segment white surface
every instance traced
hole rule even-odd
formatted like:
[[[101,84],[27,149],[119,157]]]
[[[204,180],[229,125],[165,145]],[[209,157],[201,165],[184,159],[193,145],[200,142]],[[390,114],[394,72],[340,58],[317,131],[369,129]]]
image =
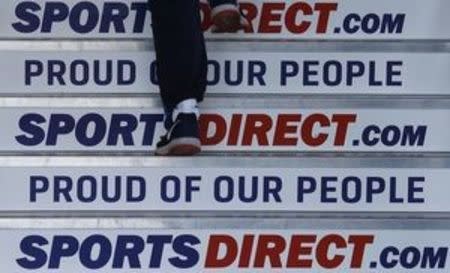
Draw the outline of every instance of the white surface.
[[[146,240],[149,235],[171,235],[175,237],[185,234],[192,235],[199,239],[199,244],[191,246],[199,255],[200,259],[194,267],[187,269],[179,269],[170,265],[168,259],[172,257],[177,257],[184,254],[174,252],[169,243],[162,255],[162,263],[160,267],[166,272],[199,272],[204,266],[209,239],[211,235],[228,235],[237,241],[239,251],[242,245],[242,239],[245,234],[255,234],[255,243],[260,235],[271,235],[280,236],[290,246],[292,235],[317,235],[317,241],[328,235],[335,234],[347,242],[350,236],[368,236],[373,239],[373,243],[366,243],[363,251],[354,251],[353,244],[349,243],[337,248],[324,244],[329,258],[339,254],[344,256],[344,261],[338,268],[326,269],[318,265],[315,255],[315,251],[310,255],[302,255],[305,259],[309,257],[314,261],[312,268],[324,272],[334,272],[338,270],[345,270],[349,272],[371,272],[369,265],[373,262],[380,262],[380,255],[384,249],[393,246],[401,250],[405,250],[410,247],[415,247],[421,253],[424,260],[428,261],[423,255],[425,247],[433,247],[435,252],[438,248],[448,249],[449,239],[449,231],[433,230],[394,230],[390,229],[380,230],[351,228],[344,230],[327,228],[319,230],[315,229],[303,229],[299,228],[282,230],[276,229],[254,229],[250,228],[235,230],[220,228],[199,230],[147,229],[71,230],[64,229],[44,230],[37,229],[29,230],[0,230],[0,237],[4,243],[0,249],[1,253],[2,269],[9,272],[25,271],[16,263],[16,259],[27,258],[33,261],[32,257],[27,257],[19,248],[20,242],[32,233],[36,236],[41,236],[49,241],[49,245],[38,246],[34,244],[35,248],[41,249],[50,256],[51,247],[57,235],[71,236],[80,243],[90,236],[95,235],[105,236],[115,250],[118,235],[133,235]],[[58,268],[62,271],[76,271],[93,272],[81,265],[78,251],[73,255],[62,258],[62,262]],[[154,269],[148,269],[148,260],[156,250],[152,251],[151,244],[145,244],[145,249],[139,257],[140,261],[146,261],[139,268],[133,269],[133,272],[161,272]],[[231,269],[237,272],[265,272],[269,269],[273,269],[267,262],[263,268],[238,269],[237,263],[233,263],[230,267],[214,272],[224,272]],[[353,270],[349,269],[353,253],[363,254],[362,267]],[[285,265],[289,246],[281,254],[283,272],[310,272],[311,269],[287,269]],[[446,272],[448,255],[444,255],[444,268],[421,269],[421,272]],[[411,272],[411,269],[398,265],[391,269],[383,269],[383,272]],[[94,271],[104,273],[112,271],[112,261],[110,260],[106,265]],[[131,269],[126,262],[122,268],[113,270],[119,272],[127,272]],[[100,244],[96,244],[95,250],[91,249],[86,245],[83,251],[97,253]],[[48,269],[48,262],[38,272],[54,272]],[[307,243],[303,247],[317,248],[317,243]],[[388,261],[399,257],[390,254]],[[55,250],[53,255],[59,252]],[[250,253],[254,257],[254,252]]]
[[[6,213],[39,211],[64,213],[81,211],[98,212],[106,211],[165,212],[197,211],[210,212],[218,211],[299,212],[429,212],[450,212],[450,202],[447,197],[450,187],[447,179],[450,175],[449,169],[389,168],[336,168],[331,164],[326,168],[308,168],[300,166],[296,168],[243,168],[230,167],[225,163],[214,166],[203,166],[200,161],[196,168],[176,167],[126,167],[118,165],[113,167],[55,167],[50,165],[46,167],[0,167],[0,181],[2,188],[0,195],[0,212]],[[166,201],[160,196],[167,195],[172,199],[176,187],[180,187],[180,198],[170,202]],[[105,202],[103,192],[107,192],[107,196],[119,196],[114,202]],[[231,193],[234,197],[226,202],[218,201],[217,193],[224,198]],[[133,197],[140,196],[139,201],[131,201],[127,199],[128,192],[133,192]],[[191,185],[199,189],[189,190],[187,179],[194,179]],[[280,187],[276,194],[269,194],[268,188]],[[68,192],[69,200],[61,190],[71,184]],[[256,192],[257,196],[252,202],[247,198]],[[232,179],[232,184],[225,182],[223,176]],[[308,181],[300,185],[299,177]],[[314,185],[309,181],[311,177],[315,179]],[[247,201],[241,201],[241,196],[245,196]],[[256,189],[252,181],[258,181]],[[332,176],[337,180],[325,178]],[[301,194],[303,200],[297,200]],[[191,200],[185,200],[190,195]],[[304,188],[307,192],[302,194]]]
[[[360,152],[450,152],[450,132],[445,126],[450,123],[450,111],[443,109],[438,110],[424,109],[378,109],[338,108],[333,109],[325,108],[311,108],[307,109],[295,108],[255,108],[251,107],[241,108],[229,108],[225,107],[219,110],[210,110],[215,104],[211,104],[202,111],[203,118],[214,117],[222,122],[204,123],[203,135],[212,138],[217,134],[218,140],[214,144],[204,145],[204,151],[249,151],[324,152],[328,151],[341,152],[349,151]],[[162,114],[162,109],[156,108],[112,108],[96,109],[80,107],[76,108],[68,107],[51,110],[33,107],[25,108],[7,108],[0,109],[0,124],[5,130],[0,137],[0,152],[54,151],[151,151],[154,147],[159,136],[163,133]],[[46,145],[44,139],[31,146],[25,146],[16,140],[16,136],[30,137],[30,126],[24,131],[19,127],[19,122],[26,114],[38,114],[46,120],[42,123],[32,126],[35,130],[40,127],[39,131],[48,136],[49,121],[52,114],[62,114],[74,119],[76,127],[80,118],[91,113],[103,118],[106,125],[106,132],[99,142],[92,146],[83,146],[76,138],[74,128],[69,132],[59,136],[55,145]],[[130,115],[138,121],[136,130],[132,131],[133,145],[126,145],[120,136],[116,144],[107,145],[107,138],[109,134],[110,122],[114,114],[123,114]],[[303,127],[304,121],[316,114],[320,115],[324,120],[331,120],[334,115],[347,115],[353,117],[357,121],[349,123],[344,145],[336,144],[338,127],[336,121],[322,127],[316,122],[312,123],[313,128]],[[389,144],[379,142],[373,146],[366,145],[362,141],[363,132],[373,124],[382,129],[394,126],[399,134],[399,142]],[[415,128],[426,125],[426,130],[423,145],[403,145],[401,141],[405,135],[406,125]],[[264,119],[266,128],[258,140],[251,129],[244,130],[253,123],[247,122],[249,116],[259,115],[255,120]],[[154,115],[162,121],[156,123],[156,132],[152,135],[152,130],[146,130],[148,138],[144,135],[146,124],[139,121],[142,115]],[[288,131],[277,125],[280,115],[301,115],[301,121],[288,121],[288,126],[293,128]],[[275,133],[296,141],[292,144],[283,145],[276,142]],[[321,133],[325,134],[325,139],[316,145],[306,140],[307,136],[317,137]],[[232,116],[242,114],[242,121],[236,126],[230,127]],[[91,122],[85,134],[90,139],[96,130],[95,124]],[[233,144],[228,144],[230,131],[238,134],[237,142]],[[216,125],[225,123],[223,134],[216,130]],[[370,133],[370,139],[378,138],[382,135],[376,133]],[[394,133],[386,131],[386,137],[391,138]],[[256,121],[255,126],[261,126],[262,122]],[[143,145],[145,140],[147,144],[152,140],[152,145]],[[300,128],[305,128],[301,135]],[[245,138],[251,142],[244,141]],[[101,131],[96,131],[101,135]]]
[[[208,94],[253,94],[257,95],[276,94],[379,95],[450,95],[450,78],[448,74],[450,67],[450,53],[409,53],[379,53],[375,52],[353,53],[325,52],[327,53],[267,51],[245,52],[210,50],[209,55],[210,62]],[[0,93],[11,95],[30,95],[47,94],[52,96],[66,94],[104,95],[109,94],[157,94],[159,89],[157,85],[156,78],[152,80],[150,75],[155,73],[154,53],[137,51],[20,51],[5,51],[0,53],[0,70],[9,72],[0,75]],[[135,71],[132,82],[125,84],[119,84],[119,62],[124,70],[123,78],[127,80],[131,78],[130,69]],[[61,77],[64,82],[60,82],[55,74],[62,70],[66,72]],[[110,78],[109,84],[97,84],[96,79],[103,80]],[[312,65],[306,63],[311,61],[319,63]],[[396,75],[387,72],[392,70]],[[305,81],[317,82],[312,84]],[[357,76],[359,70],[361,74]]]
[[[286,26],[286,20],[292,24],[294,19],[286,19],[286,15],[294,0],[276,2],[281,8],[270,11],[276,19],[272,21],[261,20],[262,9],[263,3],[271,3],[270,1],[258,0],[256,1],[242,1],[256,8],[257,12],[256,17],[252,22],[252,26],[256,31],[260,29],[262,21],[271,26],[279,26],[280,30],[275,30],[274,33],[257,33],[225,35],[211,34],[207,37],[216,38],[253,39],[273,39],[277,38],[290,39],[340,39],[351,40],[368,39],[372,40],[389,39],[422,39],[435,39],[446,40],[450,39],[449,21],[447,13],[450,8],[450,3],[446,0],[398,0],[394,2],[387,0],[372,1],[368,0],[350,0],[330,2],[338,4],[337,11],[331,13],[326,34],[316,34],[319,13],[315,12],[310,16],[302,16],[302,12],[297,13],[293,8],[294,15],[312,23],[309,28],[304,34],[293,34]],[[12,24],[20,21],[15,15],[15,6],[24,1],[14,1],[8,0],[2,7],[0,19],[0,35],[4,38],[96,38],[150,38],[150,17],[147,13],[144,33],[133,33],[136,11],[129,10],[129,14],[124,21],[125,33],[114,33],[111,29],[110,33],[99,33],[99,25],[91,32],[84,34],[77,33],[71,29],[68,19],[54,25],[50,33],[42,33],[38,31],[30,33],[20,33],[14,30]],[[402,33],[384,34],[366,34],[360,31],[355,34],[335,33],[336,27],[342,27],[344,19],[347,15],[355,13],[362,17],[373,12],[382,18],[384,14],[406,14]],[[103,15],[103,0],[90,1],[100,10],[100,19]],[[42,6],[40,11],[35,12],[41,22],[43,13]],[[63,1],[70,7],[74,6],[75,0]],[[324,1],[308,0],[309,5]],[[124,1],[130,7],[131,0]],[[48,2],[39,1],[39,5]],[[138,2],[145,3],[143,0]]]

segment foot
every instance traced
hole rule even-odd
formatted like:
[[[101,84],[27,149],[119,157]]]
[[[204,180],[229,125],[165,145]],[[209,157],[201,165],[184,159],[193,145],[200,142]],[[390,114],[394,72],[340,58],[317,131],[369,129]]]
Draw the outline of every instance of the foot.
[[[197,115],[193,113],[179,113],[177,117],[171,126],[168,130],[167,134],[161,137],[161,140],[157,144],[156,155],[163,156],[191,156],[197,154],[201,151],[201,147],[199,135],[199,128],[198,124]]]
[[[212,9],[212,19],[214,26],[212,31],[216,33],[233,33],[245,28],[246,26],[246,20],[242,16],[237,6],[232,4],[222,4]]]

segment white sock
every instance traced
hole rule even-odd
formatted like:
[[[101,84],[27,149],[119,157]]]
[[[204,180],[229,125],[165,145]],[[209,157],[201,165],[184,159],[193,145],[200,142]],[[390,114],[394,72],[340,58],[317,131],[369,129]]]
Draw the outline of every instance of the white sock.
[[[234,4],[222,4],[215,7],[211,10],[211,17],[217,16],[216,15],[219,13],[226,10],[233,10],[239,12],[239,8]]]
[[[172,115],[173,120],[176,120],[177,116],[181,113],[194,113],[197,117],[198,118],[199,117],[199,113],[197,101],[196,99],[188,99],[179,103],[175,108]]]

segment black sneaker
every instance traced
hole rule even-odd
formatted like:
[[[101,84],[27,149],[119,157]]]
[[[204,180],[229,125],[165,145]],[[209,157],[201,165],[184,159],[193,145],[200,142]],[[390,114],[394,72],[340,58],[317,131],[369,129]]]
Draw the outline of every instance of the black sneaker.
[[[191,156],[196,154],[201,151],[201,145],[199,135],[199,127],[197,117],[194,113],[180,113],[167,132],[166,135],[162,136],[160,141],[157,144],[156,155],[163,156]]]

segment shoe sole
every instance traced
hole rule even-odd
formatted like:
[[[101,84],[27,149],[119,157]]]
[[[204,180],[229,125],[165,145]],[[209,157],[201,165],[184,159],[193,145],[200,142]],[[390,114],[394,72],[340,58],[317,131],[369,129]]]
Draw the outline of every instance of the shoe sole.
[[[197,154],[201,152],[201,144],[199,139],[195,138],[180,138],[172,141],[167,145],[163,147],[156,149],[155,154],[158,156],[192,156]]]
[[[241,16],[239,12],[235,10],[225,10],[218,13],[218,14],[214,16],[213,21],[214,24],[217,28],[216,32],[221,33],[232,33],[237,31],[240,30],[241,26]]]

